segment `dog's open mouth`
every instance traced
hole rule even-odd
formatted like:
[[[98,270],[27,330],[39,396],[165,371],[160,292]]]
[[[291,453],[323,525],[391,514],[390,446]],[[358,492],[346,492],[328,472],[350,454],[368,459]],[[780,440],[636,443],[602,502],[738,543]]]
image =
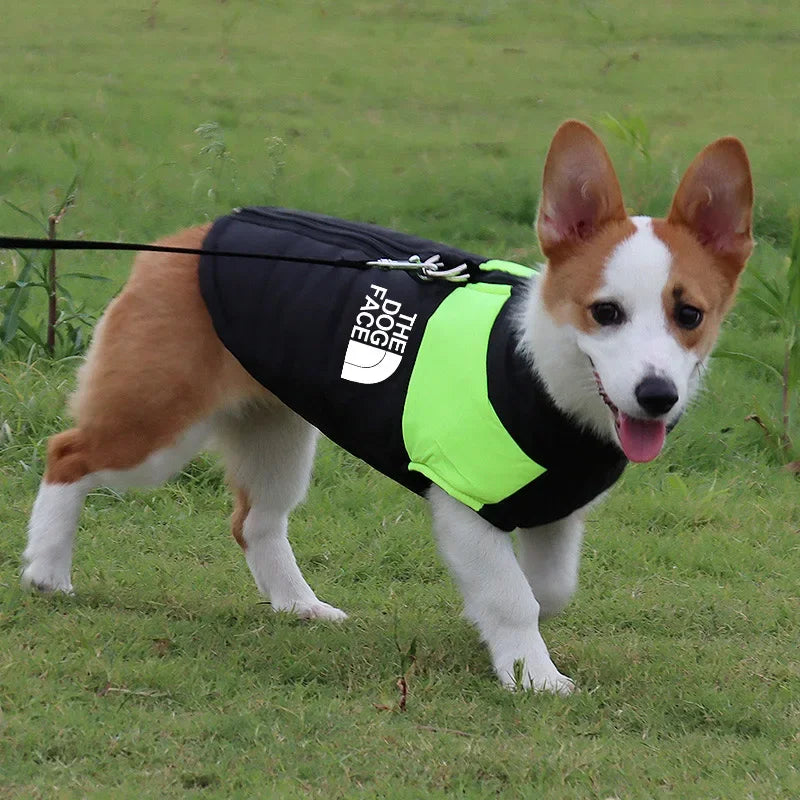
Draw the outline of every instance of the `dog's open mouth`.
[[[593,371],[599,394],[612,413],[615,422],[616,430],[622,450],[630,461],[642,463],[651,461],[657,457],[663,448],[666,436],[666,425],[664,421],[659,420],[633,417],[619,410],[607,395],[597,371]]]

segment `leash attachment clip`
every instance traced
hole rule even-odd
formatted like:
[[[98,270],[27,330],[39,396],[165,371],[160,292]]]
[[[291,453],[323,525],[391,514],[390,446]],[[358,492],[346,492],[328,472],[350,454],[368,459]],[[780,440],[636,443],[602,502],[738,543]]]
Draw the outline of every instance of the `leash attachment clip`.
[[[451,282],[465,283],[469,280],[468,265],[464,263],[446,270],[440,255],[435,253],[424,261],[417,255],[412,255],[406,260],[398,260],[383,258],[367,262],[367,266],[391,270],[416,271],[422,280],[442,279]]]

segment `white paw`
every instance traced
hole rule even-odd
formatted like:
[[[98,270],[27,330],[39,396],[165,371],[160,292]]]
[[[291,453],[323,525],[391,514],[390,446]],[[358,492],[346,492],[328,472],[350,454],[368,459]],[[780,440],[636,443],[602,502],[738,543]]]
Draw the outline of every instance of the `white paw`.
[[[572,694],[576,689],[575,683],[568,677],[561,674],[552,663],[543,667],[535,668],[528,667],[523,659],[519,659],[508,667],[497,667],[496,670],[499,678],[504,687],[512,691],[517,689],[532,690],[536,692],[544,692],[564,696]]]
[[[310,602],[298,602],[282,604],[275,604],[274,602],[272,607],[274,611],[283,611],[291,613],[302,619],[315,620],[324,620],[336,622],[341,622],[347,619],[347,614],[341,610],[331,605],[318,600]]]
[[[43,593],[61,592],[70,595],[74,594],[69,574],[51,564],[34,562],[28,565],[22,572],[21,583],[24,589],[34,589]]]

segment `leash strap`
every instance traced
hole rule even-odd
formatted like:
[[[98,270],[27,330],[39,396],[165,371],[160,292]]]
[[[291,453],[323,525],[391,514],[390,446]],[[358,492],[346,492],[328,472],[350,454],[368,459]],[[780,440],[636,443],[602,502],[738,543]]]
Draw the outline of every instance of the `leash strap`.
[[[71,250],[158,252],[260,259],[362,269],[378,268],[388,270],[402,270],[416,273],[425,280],[440,279],[452,282],[468,282],[470,269],[466,263],[447,270],[438,253],[423,261],[416,255],[412,255],[406,260],[379,259],[372,261],[355,261],[344,259],[325,259],[235,251],[223,251],[162,245],[103,241],[0,236],[0,249]]]

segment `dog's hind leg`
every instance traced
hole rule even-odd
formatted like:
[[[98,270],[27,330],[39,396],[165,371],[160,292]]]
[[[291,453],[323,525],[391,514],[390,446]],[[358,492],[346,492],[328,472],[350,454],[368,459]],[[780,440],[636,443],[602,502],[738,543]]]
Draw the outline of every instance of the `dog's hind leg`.
[[[519,551],[519,563],[540,606],[540,619],[549,618],[560,612],[569,602],[577,587],[580,552],[583,537],[585,510],[581,509],[565,518],[550,524],[518,531]]]
[[[74,537],[81,511],[88,492],[100,486],[107,486],[123,490],[136,486],[159,485],[176,473],[202,446],[210,430],[209,421],[199,422],[177,435],[174,441],[138,459],[136,455],[146,444],[146,436],[127,429],[127,420],[121,417],[117,431],[109,431],[109,439],[99,442],[89,433],[80,428],[69,429],[51,438],[48,444],[47,469],[35,501],[29,525],[28,543],[24,553],[23,585],[46,592],[53,591],[72,592],[70,575]],[[119,458],[119,448],[131,451],[130,459]]]
[[[317,430],[284,406],[258,404],[244,410],[227,414],[217,428],[218,443],[227,461],[230,481],[236,492],[235,506],[232,518],[232,534],[244,551],[246,560],[260,592],[269,599],[273,610],[291,612],[302,618],[340,621],[347,617],[344,612],[318,599],[300,572],[287,535],[288,516],[292,509],[304,499],[310,478],[317,436]]]
[[[95,486],[84,466],[82,434],[74,428],[52,438],[49,443],[48,463],[61,462],[61,467],[51,471],[42,481],[34,504],[30,521],[27,546],[23,554],[22,582],[24,586],[47,592],[51,591],[72,592],[71,567],[74,536],[81,510],[88,492]]]
[[[46,469],[32,513],[22,575],[23,584],[45,591],[71,591],[70,573],[74,535],[83,503],[90,490],[103,485],[119,488],[159,484],[179,470],[203,444],[219,411],[263,392],[224,348],[215,334],[199,290],[196,257],[143,254],[137,258],[131,278],[97,325],[85,365],[80,368],[78,386],[71,403],[76,427],[50,438]],[[168,244],[199,247],[206,229],[199,227],[167,240]]]

